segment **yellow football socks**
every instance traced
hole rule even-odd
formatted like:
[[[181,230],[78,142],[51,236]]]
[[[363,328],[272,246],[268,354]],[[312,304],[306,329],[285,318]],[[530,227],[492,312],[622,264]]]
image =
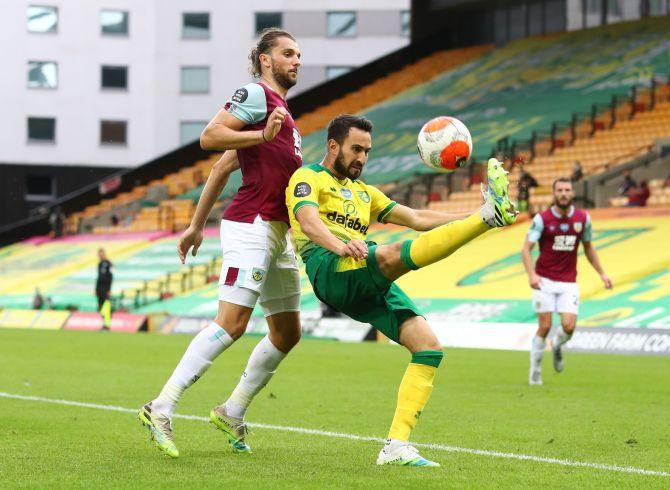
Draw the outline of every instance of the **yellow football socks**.
[[[399,389],[397,406],[389,433],[388,438],[408,442],[411,431],[415,427],[419,417],[429,398],[433,388],[433,381],[438,367],[443,357],[443,352],[431,350],[413,353],[411,361],[404,375]]]
[[[488,225],[483,222],[479,211],[465,219],[452,222],[421,234],[417,239],[404,241],[401,250],[401,259],[406,266],[413,270],[426,266],[445,258],[462,246],[478,236],[491,229]]]

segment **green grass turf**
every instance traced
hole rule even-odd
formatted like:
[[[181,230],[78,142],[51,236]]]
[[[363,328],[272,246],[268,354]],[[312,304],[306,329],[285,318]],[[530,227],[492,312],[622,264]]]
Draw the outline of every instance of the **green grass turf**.
[[[0,398],[0,487],[30,486],[71,487],[211,487],[252,488],[279,487],[414,487],[429,488],[538,487],[669,488],[669,477],[630,474],[427,449],[422,454],[443,464],[441,468],[417,469],[375,466],[380,444],[255,428],[249,439],[254,455],[232,455],[222,435],[203,422],[175,419],[174,427],[181,458],[171,461],[148,442],[148,434],[132,414]],[[670,472],[670,363],[667,358],[567,354],[565,374],[552,374],[550,356],[545,356],[545,386],[532,388],[526,385],[528,355],[521,352],[448,349],[430,401],[413,435],[413,441],[650,469]],[[4,331],[0,331],[0,392],[137,408],[157,394],[190,340],[187,336],[135,335],[77,332]],[[397,388],[410,356],[400,347],[370,343],[354,344],[309,340],[302,342],[281,366],[278,374],[256,400],[248,413],[248,421],[384,437],[393,414]],[[185,394],[178,413],[207,416],[211,407],[225,398],[233,388],[258,337],[241,340],[217,360],[211,370]]]

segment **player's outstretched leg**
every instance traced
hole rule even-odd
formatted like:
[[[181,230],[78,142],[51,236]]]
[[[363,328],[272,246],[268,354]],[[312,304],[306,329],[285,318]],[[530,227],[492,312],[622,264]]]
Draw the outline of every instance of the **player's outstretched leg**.
[[[488,188],[485,194],[485,203],[480,211],[463,220],[455,221],[421,234],[417,239],[404,241],[401,250],[401,259],[406,266],[413,270],[432,264],[447,257],[465,244],[492,228],[505,226],[513,224],[516,219],[517,212],[509,198],[507,173],[500,162],[493,158],[488,161]]]
[[[380,452],[377,461],[377,465],[396,465],[416,467],[437,467],[441,464],[426,459],[419,454],[418,450],[409,443],[410,435],[427,403],[433,388],[433,382],[444,353],[440,350],[425,350],[413,352],[411,361],[404,375],[399,389],[397,406],[388,436],[387,442]],[[423,346],[437,347],[437,340],[424,319],[420,317],[413,317],[403,324],[401,332],[401,343],[410,347]],[[404,342],[407,338],[409,328],[414,330],[414,339]]]
[[[177,457],[179,453],[174,443],[171,425],[172,416],[178,402],[185,390],[198,380],[211,365],[215,358],[234,342],[233,338],[222,328],[213,321],[209,326],[200,331],[192,340],[173,373],[164,386],[157,398],[146,404],[139,410],[138,417],[144,426],[148,427],[153,441],[158,447],[172,457]]]

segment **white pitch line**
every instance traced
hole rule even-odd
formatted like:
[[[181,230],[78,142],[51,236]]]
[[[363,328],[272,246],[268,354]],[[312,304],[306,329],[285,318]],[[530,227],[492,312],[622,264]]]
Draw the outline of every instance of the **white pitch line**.
[[[438,444],[413,443],[414,446],[449,452],[453,452],[507,459],[537,462],[572,467],[580,467],[615,472],[665,477],[670,477],[670,472],[649,470],[633,467],[576,461],[513,453],[465,448]],[[297,427],[258,423],[249,423],[250,427],[288,432],[368,442],[385,442],[383,438],[365,436]],[[23,395],[0,392],[0,398],[4,398],[47,403],[128,413],[137,413],[138,409],[115,406]],[[199,421],[209,422],[209,418],[192,415],[174,414],[175,418]]]

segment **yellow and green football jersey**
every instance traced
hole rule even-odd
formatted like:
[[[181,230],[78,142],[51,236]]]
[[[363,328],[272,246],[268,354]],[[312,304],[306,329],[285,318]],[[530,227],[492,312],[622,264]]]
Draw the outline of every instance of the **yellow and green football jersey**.
[[[340,181],[326,168],[317,163],[298,169],[292,176],[286,191],[286,200],[292,231],[294,249],[305,261],[309,253],[316,245],[303,233],[295,216],[298,209],[303,206],[308,205],[318,208],[320,218],[335,236],[345,242],[354,239],[365,240],[371,220],[383,223],[391,210],[397,204],[379,190],[359,180],[344,179]]]

